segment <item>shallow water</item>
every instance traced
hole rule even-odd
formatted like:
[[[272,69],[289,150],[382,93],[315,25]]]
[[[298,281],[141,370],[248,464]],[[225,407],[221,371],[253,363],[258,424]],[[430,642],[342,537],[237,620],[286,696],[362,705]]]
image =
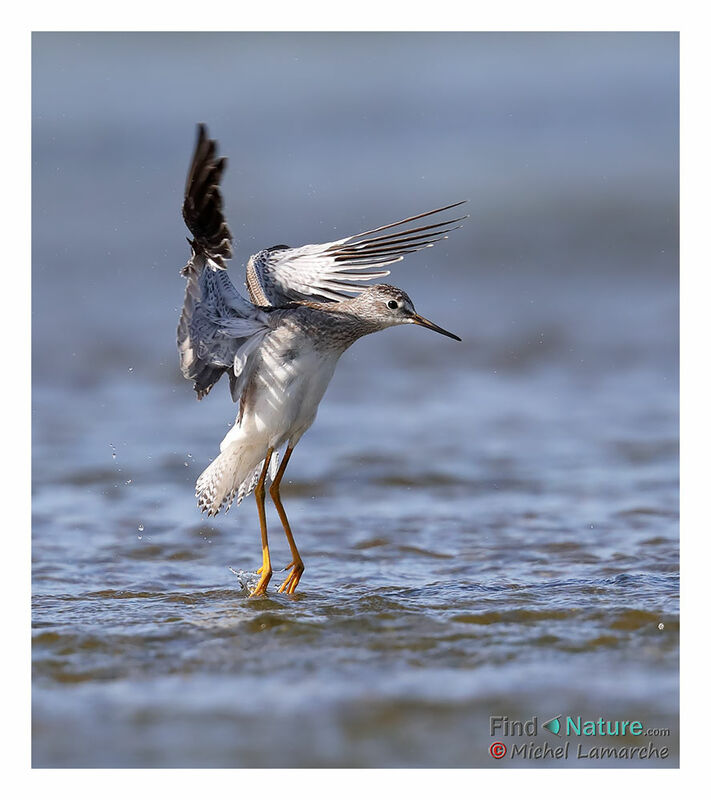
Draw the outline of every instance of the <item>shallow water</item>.
[[[678,765],[678,439],[675,107],[674,38],[578,39],[576,51],[542,38],[538,49],[508,36],[427,47],[441,55],[429,84],[399,82],[398,63],[420,64],[422,45],[380,40],[361,75],[374,91],[366,102],[353,87],[347,91],[373,114],[397,99],[397,113],[375,137],[366,118],[353,162],[342,159],[354,144],[319,129],[310,114],[314,101],[347,79],[358,49],[342,38],[336,77],[318,70],[330,54],[321,39],[265,40],[225,55],[235,76],[257,50],[293,63],[300,79],[293,98],[269,71],[235,87],[267,116],[278,112],[266,101],[276,93],[294,119],[290,158],[278,129],[256,139],[208,82],[197,109],[182,108],[177,97],[201,76],[187,72],[182,38],[149,48],[145,39],[125,40],[36,36],[34,74],[33,717],[35,766],[371,766],[598,766],[587,761],[492,760],[489,716],[636,719],[670,734],[651,738],[670,755],[634,765]],[[265,240],[241,245],[240,253],[273,243],[329,236],[333,224],[368,227],[437,200],[472,195],[472,219],[437,249],[396,267],[391,280],[407,290],[422,313],[463,337],[461,344],[409,327],[366,338],[344,356],[315,423],[294,454],[282,493],[307,570],[296,595],[249,599],[231,570],[254,570],[261,558],[254,499],[209,522],[194,508],[193,485],[235,416],[223,385],[199,405],[178,372],[173,339],[182,288],[177,272],[187,255],[177,210],[196,118],[210,120],[232,160],[229,211],[264,229]],[[275,513],[269,509],[273,563],[282,567],[290,556]],[[415,198],[406,196],[411,156],[430,165]],[[446,93],[413,130],[411,113],[434,86]],[[476,62],[498,78],[495,90],[458,67]],[[477,107],[453,107],[451,92],[473,92]],[[312,170],[341,158],[340,182]],[[362,193],[379,187],[377,200],[348,217]],[[430,148],[453,128],[460,132],[436,158]],[[280,211],[311,185],[294,218]],[[524,66],[533,52],[541,80],[533,82]],[[278,193],[257,178],[284,176]],[[156,91],[165,99],[161,114],[149,108]],[[249,163],[241,160],[237,137],[248,141]],[[375,80],[384,60],[393,85]],[[523,121],[511,129],[508,109],[519,109]],[[363,173],[366,155],[381,169]],[[145,127],[127,131],[132,113]],[[551,170],[550,147],[562,162]],[[572,64],[564,80],[557,66]]]

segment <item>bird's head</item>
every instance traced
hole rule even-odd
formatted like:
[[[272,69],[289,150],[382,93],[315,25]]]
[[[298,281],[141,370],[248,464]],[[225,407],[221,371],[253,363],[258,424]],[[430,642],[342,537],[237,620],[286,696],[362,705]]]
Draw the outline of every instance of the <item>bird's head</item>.
[[[461,342],[459,337],[435,324],[417,313],[409,296],[402,290],[388,284],[379,284],[368,287],[356,297],[348,301],[348,305],[361,319],[366,320],[377,330],[401,324],[416,324],[424,327]]]

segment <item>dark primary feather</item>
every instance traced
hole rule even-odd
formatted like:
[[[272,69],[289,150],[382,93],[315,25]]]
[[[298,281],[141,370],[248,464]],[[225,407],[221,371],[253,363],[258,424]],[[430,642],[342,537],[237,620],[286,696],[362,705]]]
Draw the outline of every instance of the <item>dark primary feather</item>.
[[[223,214],[223,201],[220,189],[220,181],[227,162],[226,158],[216,158],[216,141],[208,138],[206,126],[201,123],[198,127],[198,137],[191,166],[188,173],[182,210],[184,221],[194,237],[193,248],[204,251],[222,270],[226,266],[225,262],[232,257],[231,234]]]
[[[438,213],[460,206],[468,202],[466,199],[452,204],[447,205],[425,212],[363,232],[351,238],[361,237],[403,225],[416,220],[431,216]],[[466,215],[457,219],[447,222],[435,223],[424,228],[412,229],[415,230],[422,230],[435,227],[457,221],[465,219],[468,215]]]

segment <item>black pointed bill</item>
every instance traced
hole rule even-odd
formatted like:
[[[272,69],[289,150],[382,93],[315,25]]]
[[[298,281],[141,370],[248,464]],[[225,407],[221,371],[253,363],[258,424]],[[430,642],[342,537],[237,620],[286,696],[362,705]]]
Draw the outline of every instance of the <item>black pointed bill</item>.
[[[444,329],[418,314],[414,313],[411,318],[412,322],[441,334],[457,341],[462,341],[460,337]]]

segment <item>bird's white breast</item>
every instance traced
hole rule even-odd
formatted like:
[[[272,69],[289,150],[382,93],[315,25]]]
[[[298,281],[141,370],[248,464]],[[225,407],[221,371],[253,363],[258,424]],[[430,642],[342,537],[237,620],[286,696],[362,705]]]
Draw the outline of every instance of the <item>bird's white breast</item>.
[[[245,398],[245,406],[239,428],[240,434],[263,439],[269,447],[278,447],[286,440],[296,441],[313,422],[320,402],[331,379],[341,352],[336,350],[325,350],[314,347],[311,338],[289,327],[281,326],[267,335],[259,348],[253,376]]]

